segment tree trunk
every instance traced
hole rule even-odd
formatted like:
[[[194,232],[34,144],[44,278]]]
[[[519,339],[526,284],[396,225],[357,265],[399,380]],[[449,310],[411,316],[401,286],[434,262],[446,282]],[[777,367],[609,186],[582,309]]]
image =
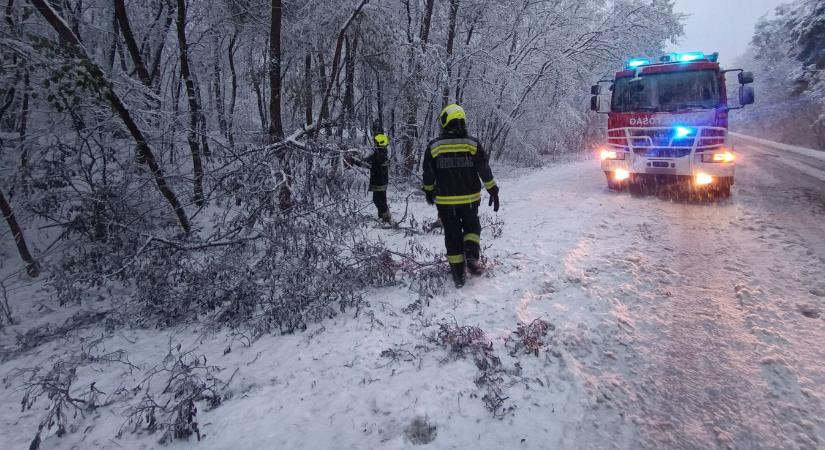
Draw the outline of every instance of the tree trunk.
[[[269,135],[271,144],[279,141],[284,137],[281,116],[281,93],[282,89],[281,76],[281,43],[282,9],[282,0],[272,0],[271,5],[271,19],[269,53],[270,63],[269,67],[270,93],[270,103],[269,107],[270,119]]]
[[[338,74],[338,67],[340,62],[342,47],[346,32],[349,27],[369,0],[362,0],[358,7],[354,10],[352,14],[339,32],[337,38],[332,67],[332,72],[329,79],[322,99],[320,113],[315,126],[316,133],[325,119],[328,112],[328,103],[330,94],[336,82]]]
[[[125,0],[114,0],[115,11],[115,15],[118,22],[120,31],[123,37],[135,67],[138,76],[145,86],[151,88],[151,78],[144,62],[139,48],[135,40],[128,17],[125,4]]]
[[[14,215],[10,205],[2,191],[0,191],[0,209],[10,229],[15,241],[19,253],[21,257],[26,264],[27,273],[32,277],[37,277],[40,272],[39,266],[29,251],[23,232]]]
[[[358,39],[357,34],[351,40],[346,40],[345,82],[344,107],[347,127],[350,133],[350,141],[355,137],[353,135],[355,127],[354,117],[355,113],[354,104],[354,89],[355,67],[355,55],[357,51]]]
[[[446,66],[446,77],[442,91],[442,107],[446,107],[450,102],[450,85],[452,77],[452,60],[456,30],[457,15],[459,7],[459,0],[450,0],[450,8],[448,28],[448,36],[446,50],[447,55]]]
[[[180,67],[188,99],[190,122],[187,137],[193,164],[194,185],[193,190],[193,201],[198,206],[203,206],[204,202],[203,185],[203,165],[200,152],[197,133],[200,121],[199,107],[194,84],[189,66],[188,53],[188,46],[185,33],[186,19],[186,7],[185,0],[177,0],[177,31],[180,54]]]
[[[238,82],[234,59],[236,50],[235,47],[237,41],[238,31],[236,30],[230,40],[228,49],[229,65],[231,76],[231,93],[229,107],[227,115],[227,137],[229,141],[230,148],[234,148],[234,114],[236,103]]]
[[[419,98],[418,89],[420,82],[421,65],[420,58],[416,57],[414,47],[410,46],[410,66],[413,71],[411,74],[411,81],[408,86],[406,98],[407,102],[406,129],[403,153],[405,167],[411,174],[414,170],[416,161],[415,153],[415,147],[417,143],[419,134],[418,121],[418,102]],[[434,0],[427,0],[420,33],[421,50],[424,52],[427,46],[434,4]]]
[[[135,141],[139,151],[149,167],[160,192],[173,209],[184,232],[188,234],[191,229],[188,218],[174,193],[167,183],[162,170],[158,164],[152,151],[142,132],[133,119],[128,110],[114,90],[111,83],[100,68],[88,56],[76,36],[64,21],[45,0],[29,0],[57,33],[70,50],[78,57],[85,66],[108,102],[127,128]]]
[[[256,96],[257,105],[262,128],[262,133],[267,134],[269,129],[264,96],[261,87],[262,79],[257,78],[252,81],[252,86]]]
[[[304,78],[305,100],[305,124],[308,126],[312,124],[313,120],[313,111],[312,78],[311,69],[312,71],[312,59],[311,55],[308,51],[305,56]]]
[[[383,113],[383,96],[381,82],[380,72],[376,70],[375,72],[376,82],[376,94],[377,119],[378,127],[384,132]]]
[[[319,51],[317,55],[318,61],[321,90],[322,93],[326,91],[327,83],[326,66],[323,52]],[[323,102],[319,114],[320,116],[327,117],[329,113],[327,105]]]
[[[24,175],[27,171],[28,167],[28,147],[26,143],[27,127],[28,123],[30,94],[30,76],[28,68],[24,68],[23,85],[23,96],[21,104],[19,136],[21,155],[21,165]]]
[[[215,102],[215,108],[217,113],[219,129],[223,135],[227,135],[227,129],[226,114],[222,88],[223,79],[222,76],[220,50],[222,46],[217,33],[215,33],[213,39],[214,50],[213,67],[213,91]]]
[[[160,65],[162,57],[162,52],[165,46],[166,37],[168,34],[175,16],[175,6],[172,0],[166,0],[167,14],[162,33],[159,38],[159,42],[155,51],[153,59],[152,68],[150,75],[153,85],[160,80],[161,76],[160,71]]]

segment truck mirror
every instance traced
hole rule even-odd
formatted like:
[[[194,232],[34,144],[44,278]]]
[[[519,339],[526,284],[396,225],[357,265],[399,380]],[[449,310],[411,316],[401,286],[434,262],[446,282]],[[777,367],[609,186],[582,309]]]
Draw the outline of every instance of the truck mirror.
[[[754,81],[754,76],[752,72],[746,72],[742,71],[744,72],[739,72],[738,77],[738,79],[739,83],[743,85],[753,83]]]
[[[600,95],[601,93],[600,85],[596,84],[591,86],[591,95]]]
[[[753,104],[755,101],[755,92],[752,86],[745,86],[741,86],[739,91],[740,103],[741,106]]]
[[[599,97],[595,95],[594,94],[591,98],[590,105],[590,109],[593,111],[599,112],[600,106]]]

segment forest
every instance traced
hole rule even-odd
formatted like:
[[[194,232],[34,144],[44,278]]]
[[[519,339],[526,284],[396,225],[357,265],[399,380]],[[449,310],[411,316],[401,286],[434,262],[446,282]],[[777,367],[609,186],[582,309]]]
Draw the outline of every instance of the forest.
[[[589,112],[590,85],[618,70],[630,56],[658,55],[682,34],[684,16],[667,0],[2,0],[0,26],[0,193],[2,257],[0,268],[0,361],[7,361],[86,329],[112,336],[122,330],[169,330],[186,325],[205,335],[230,335],[250,346],[262,337],[292,335],[339,316],[371,315],[370,289],[402,285],[417,298],[413,311],[445,288],[446,256],[418,242],[433,229],[410,206],[422,202],[420,161],[427,142],[438,134],[437,116],[444,106],[459,102],[467,112],[470,132],[483,142],[493,167],[530,168],[589,153],[604,133],[603,118]],[[161,364],[138,367],[123,351],[106,352],[84,340],[77,351],[42,367],[17,369],[4,376],[4,386],[17,388],[23,411],[37,410],[39,428],[24,430],[35,449],[47,435],[72,433],[72,421],[102,406],[123,405],[131,431],[158,431],[163,443],[199,435],[196,405],[214,409],[227,397],[210,361],[171,343]],[[758,91],[771,106],[751,109],[736,122],[741,129],[794,135],[797,144],[825,147],[823,64],[820,22],[805,22],[814,7],[825,17],[821,2],[798,0],[758,24],[750,53],[740,60],[757,72]],[[375,237],[365,172],[350,161],[370,149],[376,133],[385,133],[390,139],[390,177],[396,230],[404,235],[403,250]],[[79,371],[99,364],[116,364],[166,381],[163,390],[143,384],[105,397],[93,382],[77,391]],[[488,364],[489,354],[468,334],[479,364]],[[469,331],[457,326],[441,328],[447,335]],[[494,232],[502,224],[491,218],[484,225]],[[40,319],[57,311],[61,323]],[[790,105],[807,119],[789,117]]]
[[[759,75],[756,86],[760,97],[759,106],[733,118],[736,126],[744,132],[765,138],[825,150],[825,61],[822,56],[825,44],[822,39],[825,28],[822,17],[825,13],[825,3],[814,0],[798,0],[783,4],[776,9],[773,14],[767,15],[758,22],[748,51],[737,60],[737,65],[747,67]]]
[[[6,0],[2,33],[2,207],[29,276],[45,272],[60,303],[80,303],[116,286],[127,289],[132,317],[148,324],[169,323],[194,315],[213,314],[223,323],[262,319],[264,329],[295,330],[309,317],[322,317],[331,309],[358,305],[358,289],[390,274],[374,270],[383,249],[364,239],[352,212],[358,210],[364,183],[343,157],[352,148],[368,147],[374,130],[384,130],[391,138],[393,182],[416,187],[422,146],[434,135],[436,113],[449,102],[460,102],[472,115],[471,127],[495,159],[535,165],[543,156],[581,151],[595,125],[583,107],[591,81],[630,55],[652,52],[680,31],[679,18],[667,1],[380,1],[295,2],[239,0],[190,1]]]

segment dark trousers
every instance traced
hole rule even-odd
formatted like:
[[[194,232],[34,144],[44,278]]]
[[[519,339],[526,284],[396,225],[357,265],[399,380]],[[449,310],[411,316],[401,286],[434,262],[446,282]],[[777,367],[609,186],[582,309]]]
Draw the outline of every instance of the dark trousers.
[[[446,248],[449,261],[454,264],[463,262],[465,259],[477,261],[480,257],[480,237],[481,227],[478,215],[479,201],[471,204],[461,205],[437,205],[438,211],[444,231]]]
[[[373,202],[377,208],[379,216],[389,211],[387,199],[387,195],[386,191],[373,191]]]

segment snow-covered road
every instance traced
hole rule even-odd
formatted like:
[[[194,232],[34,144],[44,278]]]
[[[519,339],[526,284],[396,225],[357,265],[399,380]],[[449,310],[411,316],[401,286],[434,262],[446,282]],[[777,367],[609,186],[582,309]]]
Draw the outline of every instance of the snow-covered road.
[[[778,152],[742,142],[737,145],[741,157],[733,199],[716,204],[664,198],[632,198],[623,194],[614,197],[619,209],[607,213],[601,225],[620,233],[605,237],[580,265],[584,273],[591,272],[589,292],[611,304],[630,320],[629,345],[619,344],[620,362],[605,365],[619,374],[622,395],[617,398],[618,408],[638,426],[638,433],[620,447],[642,445],[652,448],[815,448],[825,444],[825,397],[825,325],[823,319],[825,304],[825,182],[795,169],[802,164],[815,170],[821,161],[779,151],[781,157],[793,159],[791,164],[777,162]],[[609,426],[596,443],[613,442]]]
[[[403,286],[375,289],[367,294],[371,307],[355,318],[350,312],[294,335],[265,337],[249,345],[237,336],[195,334],[186,328],[160,333],[154,330],[125,330],[101,339],[107,349],[125,349],[134,364],[153,366],[176,341],[222,368],[232,396],[218,408],[200,411],[201,449],[314,448],[406,448],[417,442],[433,448],[822,448],[825,437],[825,182],[808,174],[825,168],[825,161],[794,152],[791,164],[780,162],[781,151],[739,141],[740,163],[732,198],[717,203],[652,196],[640,198],[607,190],[596,160],[564,164],[520,175],[498,176],[502,187],[501,236],[492,240],[489,228],[481,234],[491,269],[486,277],[472,280],[460,291],[448,287],[422,308],[415,307],[416,294]],[[472,357],[457,358],[433,340],[441,324],[476,325],[483,330],[502,366],[491,374],[504,400],[502,417],[492,417],[481,398],[490,391]],[[124,422],[124,406],[101,409],[94,418],[78,419],[68,436],[47,436],[43,448],[151,448],[156,440],[127,433],[113,439]],[[20,392],[10,388],[0,392],[0,441],[15,449],[28,445],[43,411],[19,411]],[[552,326],[537,355],[521,353],[511,357],[504,342],[519,325],[540,317]],[[4,375],[17,367],[45,365],[83,344],[83,334],[50,343],[19,359],[0,363]],[[113,368],[85,372],[77,387],[93,381],[105,392],[141,383],[141,375]],[[404,251],[411,240],[442,253],[440,234],[405,236],[403,230],[375,229],[376,236]],[[409,205],[419,223],[435,218],[435,210],[419,199]],[[399,217],[404,204],[401,193],[394,195],[393,212]],[[194,442],[175,442],[169,448],[192,448]],[[102,334],[93,328],[85,337]]]

